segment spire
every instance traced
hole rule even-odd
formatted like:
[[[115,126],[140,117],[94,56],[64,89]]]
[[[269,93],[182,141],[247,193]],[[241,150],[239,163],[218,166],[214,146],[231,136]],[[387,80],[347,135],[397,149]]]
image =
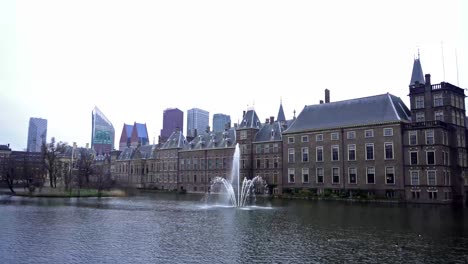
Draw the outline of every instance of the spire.
[[[418,52],[418,57],[415,59],[414,60],[413,68],[411,77],[410,86],[415,85],[416,82],[420,82],[418,83],[423,84],[425,83],[424,76],[421,65],[420,58],[419,49]]]
[[[286,120],[284,112],[282,105],[282,99],[280,99],[280,106],[277,118],[278,123],[279,122],[285,122]]]

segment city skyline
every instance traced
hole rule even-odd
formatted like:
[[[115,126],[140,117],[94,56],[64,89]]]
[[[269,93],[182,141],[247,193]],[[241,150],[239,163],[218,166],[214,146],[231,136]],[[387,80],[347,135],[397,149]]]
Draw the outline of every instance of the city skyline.
[[[281,97],[287,119],[292,119],[293,111],[300,112],[304,105],[316,104],[323,96],[323,89],[328,88],[331,92],[331,102],[389,92],[401,98],[408,105],[407,93],[413,58],[420,52],[424,72],[432,74],[433,83],[445,81],[467,89],[468,18],[461,15],[467,11],[467,3],[462,1],[433,2],[421,1],[392,1],[376,3],[366,1],[318,3],[299,2],[287,5],[274,1],[228,4],[207,1],[197,4],[184,1],[184,9],[174,3],[148,3],[132,6],[108,2],[97,3],[85,2],[76,7],[64,2],[20,3],[5,1],[0,4],[0,32],[6,39],[0,53],[0,88],[0,121],[5,127],[0,133],[1,144],[10,144],[14,150],[25,150],[29,116],[41,116],[48,119],[48,140],[53,136],[58,140],[83,146],[90,142],[90,130],[89,111],[97,104],[117,128],[128,120],[147,121],[149,138],[157,137],[162,127],[162,111],[171,106],[185,111],[195,106],[206,109],[211,113],[224,113],[230,115],[233,124],[242,118],[242,111],[254,106],[261,120],[276,115]],[[84,14],[89,18],[85,23],[76,23]],[[106,12],[110,5],[115,13]],[[457,52],[458,71],[456,65],[455,48]],[[122,14],[130,19],[121,21]]]

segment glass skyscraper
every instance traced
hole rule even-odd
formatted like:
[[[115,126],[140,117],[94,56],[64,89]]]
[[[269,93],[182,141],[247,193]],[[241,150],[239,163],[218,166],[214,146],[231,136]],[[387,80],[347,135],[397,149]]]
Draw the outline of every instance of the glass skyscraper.
[[[215,132],[219,132],[224,131],[227,123],[230,128],[231,122],[231,120],[229,115],[221,114],[222,113],[218,113],[213,115],[213,131]]]
[[[209,125],[209,112],[198,108],[192,108],[194,109],[189,109],[187,112],[187,136],[193,137],[196,136],[195,131],[196,130],[198,135],[199,134],[203,134],[206,129]]]
[[[101,154],[108,153],[113,150],[114,146],[114,142],[115,132],[114,128],[112,124],[102,112],[96,107],[92,110],[92,131],[91,148],[94,149],[97,154]]]
[[[169,108],[163,111],[163,127],[160,134],[162,139],[167,139],[174,132],[176,128],[179,128],[181,132],[182,130],[183,132],[183,120],[184,112],[176,108]]]
[[[46,142],[47,136],[47,120],[45,119],[39,118],[35,118],[31,117],[29,121],[27,149],[28,152],[41,152],[41,150],[42,144]]]

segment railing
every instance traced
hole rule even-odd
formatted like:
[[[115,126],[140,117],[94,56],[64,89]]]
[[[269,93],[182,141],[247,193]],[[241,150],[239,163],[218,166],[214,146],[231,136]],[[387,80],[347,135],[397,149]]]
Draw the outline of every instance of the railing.
[[[416,122],[407,124],[405,124],[404,127],[406,129],[423,128],[430,127],[440,127],[449,128],[449,124],[442,121],[436,120],[433,121]]]

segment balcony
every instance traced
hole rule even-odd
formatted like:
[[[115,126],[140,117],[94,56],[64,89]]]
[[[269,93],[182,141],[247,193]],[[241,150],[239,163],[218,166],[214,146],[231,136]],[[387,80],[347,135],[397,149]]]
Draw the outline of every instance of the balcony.
[[[450,126],[449,124],[442,121],[436,120],[432,121],[417,122],[406,124],[404,126],[405,129],[410,129],[427,128],[440,127],[448,129],[450,128]]]

